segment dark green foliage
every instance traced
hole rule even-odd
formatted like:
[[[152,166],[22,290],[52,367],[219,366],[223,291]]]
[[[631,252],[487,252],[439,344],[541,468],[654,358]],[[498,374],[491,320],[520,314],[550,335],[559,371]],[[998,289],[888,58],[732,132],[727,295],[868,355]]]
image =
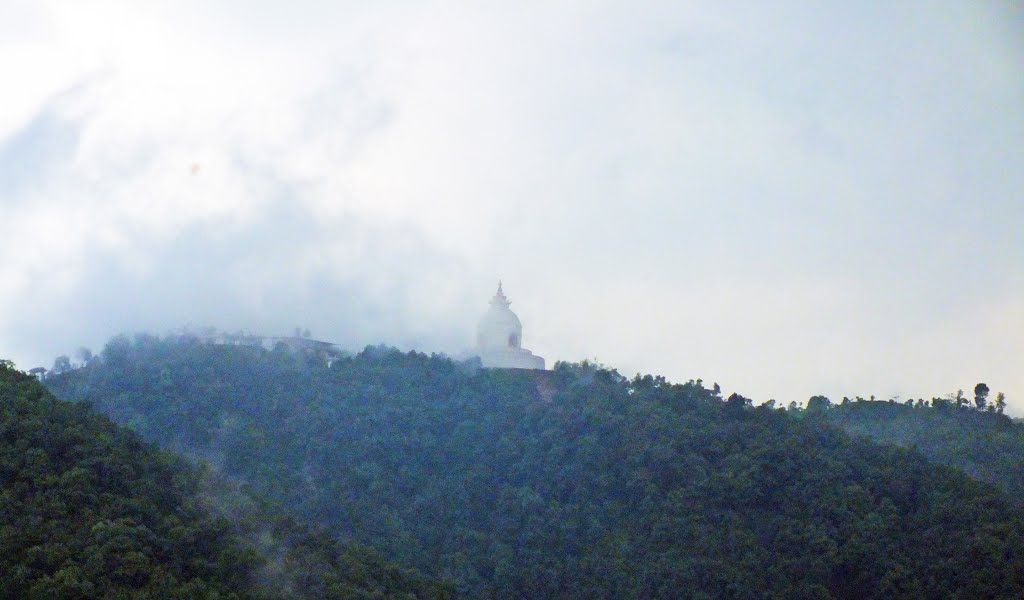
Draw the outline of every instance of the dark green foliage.
[[[987,399],[990,389],[985,383],[978,383],[975,387],[974,391],[975,395],[975,405],[978,410],[985,410],[987,405]]]
[[[310,357],[255,348],[203,345],[195,340],[117,339],[93,365],[47,381],[61,397],[87,401],[161,445],[200,456],[254,489],[281,502],[296,520],[323,525],[340,538],[373,545],[386,557],[456,581],[467,596],[501,598],[1016,598],[1024,594],[1024,531],[1021,513],[997,490],[913,452],[851,438],[827,424],[828,403],[820,399],[803,419],[735,395],[725,401],[696,381],[677,386],[650,375],[629,380],[592,364],[560,365],[552,373],[482,370],[440,358],[376,347],[328,366]]]
[[[935,462],[956,467],[976,478],[994,484],[1007,492],[1011,499],[1024,499],[1024,424],[1015,422],[983,402],[976,402],[977,410],[964,407],[960,408],[943,399],[933,399],[930,406],[920,401],[913,405],[882,401],[849,401],[833,407],[828,413],[828,420],[853,434],[867,436],[876,441],[916,449]],[[976,399],[987,396],[987,385],[983,390],[975,389]]]
[[[210,478],[172,455],[160,452],[87,407],[56,400],[34,378],[20,373],[5,361],[0,366],[0,599],[178,598],[183,599],[290,598],[381,598],[446,597],[450,592],[387,564],[371,551],[340,547],[336,542],[278,516],[246,494]]]
[[[194,484],[181,476],[185,471],[170,455],[155,452],[131,433],[118,428],[106,418],[68,403],[55,400],[34,378],[0,366],[0,598],[239,598],[232,590],[244,590],[256,565],[231,543],[228,521],[208,516],[196,505]]]

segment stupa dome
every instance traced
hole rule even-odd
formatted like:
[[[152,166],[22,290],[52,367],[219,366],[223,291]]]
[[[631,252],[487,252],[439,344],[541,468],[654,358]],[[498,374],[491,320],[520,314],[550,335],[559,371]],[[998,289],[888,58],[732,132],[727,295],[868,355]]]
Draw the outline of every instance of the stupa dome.
[[[510,308],[510,303],[504,294],[500,282],[497,292],[490,302],[489,308],[480,320],[478,328],[478,347],[502,348],[507,347],[521,348],[522,323]]]
[[[488,309],[479,322],[477,341],[477,353],[480,357],[484,367],[506,368],[544,369],[544,359],[522,348],[522,323],[510,308],[511,303],[504,294],[500,281],[498,289],[491,301]]]

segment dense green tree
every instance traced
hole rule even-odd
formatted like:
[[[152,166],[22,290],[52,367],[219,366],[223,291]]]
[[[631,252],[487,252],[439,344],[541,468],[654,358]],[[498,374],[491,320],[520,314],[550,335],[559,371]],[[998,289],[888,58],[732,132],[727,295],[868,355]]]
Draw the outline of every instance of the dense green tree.
[[[974,389],[975,400],[974,398],[975,405],[978,410],[986,410],[987,398],[990,391],[989,387],[984,383],[978,383]]]
[[[371,551],[345,546],[273,511],[271,505],[156,448],[86,407],[54,399],[35,378],[17,371],[9,361],[0,361],[0,599],[137,599],[330,598],[446,598],[451,589],[389,564]]]
[[[818,413],[826,411],[831,405],[830,399],[824,396],[817,395],[810,398],[807,404],[807,411],[813,413]]]
[[[72,369],[72,366],[69,357],[65,355],[61,355],[56,358],[51,369],[51,374],[57,375],[68,372]]]
[[[791,412],[753,403],[738,394],[725,399],[696,381],[676,385],[653,375],[629,379],[595,363],[559,364],[550,372],[483,370],[476,364],[377,347],[331,363],[285,350],[207,345],[193,339],[116,338],[93,365],[46,381],[62,397],[86,402],[159,444],[210,462],[228,477],[284,506],[296,522],[321,524],[336,539],[370,544],[387,558],[457,582],[462,593],[472,598],[884,598],[899,597],[1018,598],[1024,593],[1024,530],[1021,512],[1001,492],[954,469],[932,463],[920,453],[851,437],[829,423],[840,410],[816,400],[813,410]],[[903,404],[880,402],[892,410],[916,411]]]
[[[1001,414],[1006,402],[999,393],[993,406],[997,409],[990,412],[984,403],[974,403],[978,410],[952,410],[948,401],[938,398],[932,399],[930,406],[921,399],[913,407],[885,402],[860,401],[840,404],[828,412],[829,421],[853,434],[867,436],[879,442],[916,449],[933,461],[961,469],[973,477],[994,484],[1006,491],[1010,499],[1017,502],[1024,498],[1024,426]]]
[[[955,395],[952,399],[958,409],[966,406],[969,404],[967,399],[962,389],[957,391]],[[874,400],[873,396],[871,400]]]

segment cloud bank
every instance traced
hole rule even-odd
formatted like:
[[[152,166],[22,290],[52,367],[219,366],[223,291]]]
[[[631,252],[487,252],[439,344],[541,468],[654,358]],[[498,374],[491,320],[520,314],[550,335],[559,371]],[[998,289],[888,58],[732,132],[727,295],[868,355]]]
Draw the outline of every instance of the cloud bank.
[[[352,347],[379,342],[456,353],[471,343],[476,319],[500,276],[525,326],[525,344],[551,360],[596,357],[627,372],[655,371],[676,379],[700,377],[757,399],[802,400],[812,394],[941,395],[983,380],[1013,398],[1024,398],[1024,151],[1023,12],[1011,3],[919,2],[890,7],[707,2],[458,4],[449,2],[379,3],[17,2],[0,4],[0,70],[5,76],[0,129],[0,349],[25,368],[122,331],[163,331],[189,324],[284,334],[297,325]]]

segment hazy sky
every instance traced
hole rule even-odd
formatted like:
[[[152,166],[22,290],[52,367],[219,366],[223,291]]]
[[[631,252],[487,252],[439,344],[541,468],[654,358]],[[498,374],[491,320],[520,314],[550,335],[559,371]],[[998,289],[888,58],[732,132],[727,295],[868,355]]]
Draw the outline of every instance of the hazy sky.
[[[206,325],[274,334],[308,326],[316,336],[356,348],[372,342],[453,354],[467,347],[499,276],[525,326],[524,344],[549,360],[595,357],[627,374],[654,371],[677,381],[700,377],[756,399],[802,400],[813,394],[931,397],[983,382],[1007,394],[1013,413],[1024,414],[1024,8],[1012,1],[805,2],[210,2],[0,1],[0,354],[29,369],[84,344],[98,350],[113,333]]]

